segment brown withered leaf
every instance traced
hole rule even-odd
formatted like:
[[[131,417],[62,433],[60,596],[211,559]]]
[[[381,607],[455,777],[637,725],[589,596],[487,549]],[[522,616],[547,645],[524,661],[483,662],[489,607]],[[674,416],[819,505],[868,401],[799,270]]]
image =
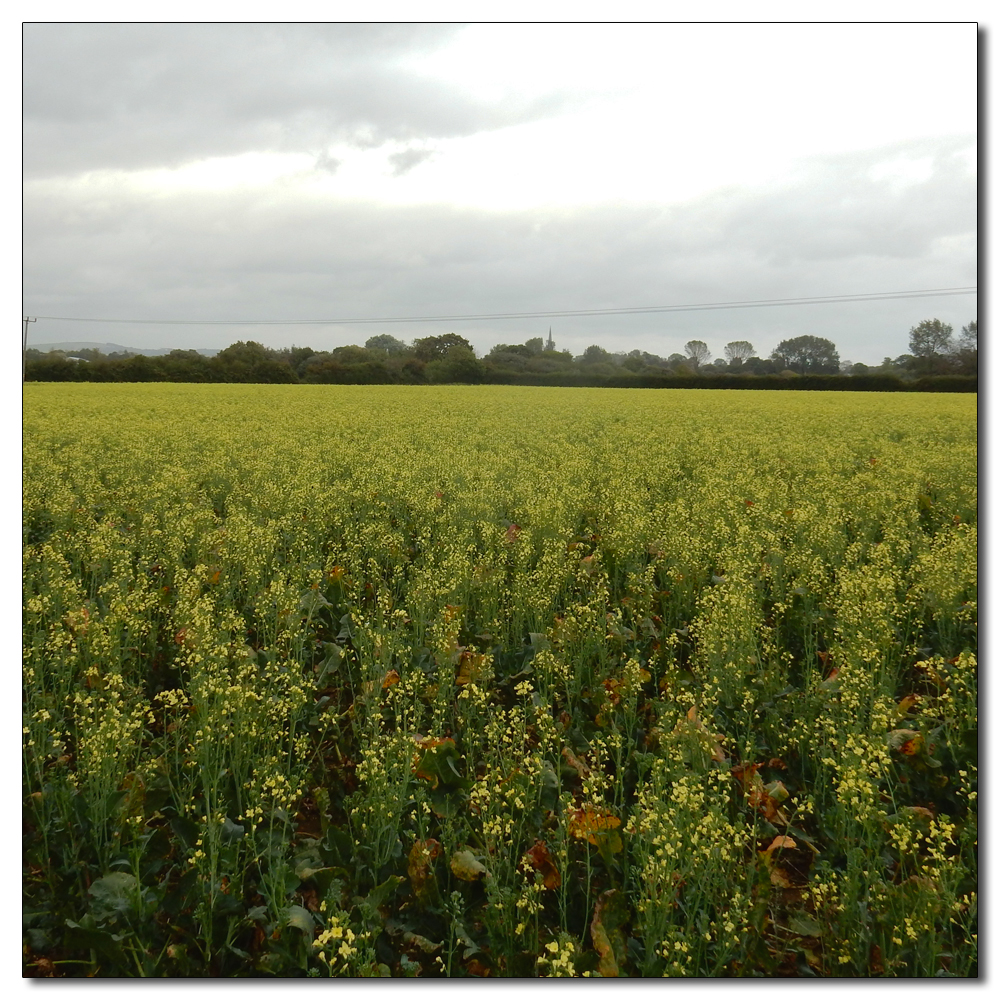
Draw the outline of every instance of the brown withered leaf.
[[[580,809],[572,809],[568,811],[568,829],[572,837],[583,839],[600,848],[605,848],[611,853],[620,853],[623,848],[623,843],[616,829],[621,826],[621,820],[610,812],[588,805]]]
[[[740,764],[732,767],[729,773],[742,785],[744,792],[749,792],[753,784],[756,773],[761,765],[759,764]]]
[[[623,681],[613,678],[607,678],[602,682],[612,705],[618,705],[621,700],[621,689],[623,686]]]
[[[789,797],[787,790],[781,781],[775,781],[766,786],[758,773],[761,764],[746,764],[732,768],[731,773],[741,784],[746,795],[748,804],[770,822],[787,826],[789,821],[787,814],[780,807],[780,803]]]
[[[623,893],[615,888],[602,893],[596,902],[591,925],[591,935],[594,946],[600,957],[598,970],[603,978],[614,978],[619,976],[626,957],[626,942],[623,927],[628,921],[628,907]]]
[[[711,732],[698,717],[697,706],[693,704],[687,714],[686,719],[679,722],[675,728],[674,732],[687,732],[695,735],[705,750],[710,753],[712,761],[723,762],[727,759],[721,745],[723,735]]]
[[[538,840],[524,855],[523,862],[542,875],[543,885],[546,889],[555,889],[561,885],[561,875],[552,858],[547,846],[544,841]]]
[[[477,653],[465,648],[460,655],[456,680],[456,684],[460,686],[477,681],[482,677],[486,660],[486,655]]]
[[[767,848],[759,854],[764,860],[768,869],[771,884],[781,889],[796,889],[808,884],[809,871],[813,861],[813,855],[811,851],[799,849],[797,842],[788,836],[776,836]]]
[[[776,865],[770,869],[769,876],[771,884],[779,888],[786,889],[792,889],[801,888],[807,884],[808,878],[799,874],[786,865]]]
[[[436,883],[432,865],[441,852],[441,845],[436,839],[417,840],[409,852],[407,870],[414,893],[423,903],[428,901],[435,895]]]
[[[792,838],[784,835],[780,835],[775,837],[765,851],[768,854],[780,848],[787,849],[796,849],[798,845],[796,841]]]
[[[437,737],[429,736],[425,737],[418,734],[413,735],[414,743],[420,748],[424,750],[432,749],[447,744],[454,744],[454,740],[449,737]]]
[[[38,971],[39,977],[46,978],[56,978],[56,973],[54,961],[44,956],[38,956],[32,964]]]
[[[587,764],[579,759],[568,747],[562,747],[561,756],[566,765],[574,771],[579,778],[584,778],[590,775],[590,770]]]
[[[884,966],[882,953],[880,947],[876,944],[871,945],[869,957],[869,968],[872,976],[880,976],[884,974]]]
[[[890,749],[895,750],[907,756],[912,756],[919,753],[923,745],[923,734],[919,731],[908,729],[897,729],[889,733],[888,740]]]

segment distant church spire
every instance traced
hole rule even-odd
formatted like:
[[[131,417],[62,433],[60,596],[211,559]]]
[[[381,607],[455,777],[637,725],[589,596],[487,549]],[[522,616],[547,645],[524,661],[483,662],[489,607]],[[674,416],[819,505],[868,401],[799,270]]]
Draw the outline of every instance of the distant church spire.
[[[555,345],[552,336],[552,330],[550,325],[548,339],[545,347],[546,351],[551,351],[555,350]]]

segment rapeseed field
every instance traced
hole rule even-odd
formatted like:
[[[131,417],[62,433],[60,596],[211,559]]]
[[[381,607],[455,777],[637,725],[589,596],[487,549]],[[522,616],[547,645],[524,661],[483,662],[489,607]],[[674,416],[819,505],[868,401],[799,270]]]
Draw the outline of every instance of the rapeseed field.
[[[973,976],[977,974],[977,404],[974,395],[486,387],[28,384],[25,388],[23,733],[25,974],[62,976],[517,977]]]

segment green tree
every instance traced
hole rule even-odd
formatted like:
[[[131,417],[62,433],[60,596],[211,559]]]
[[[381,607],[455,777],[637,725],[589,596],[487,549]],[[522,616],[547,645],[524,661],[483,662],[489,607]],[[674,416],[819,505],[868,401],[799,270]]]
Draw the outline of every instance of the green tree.
[[[784,368],[800,374],[838,374],[840,369],[839,353],[831,340],[810,335],[805,335],[781,341],[771,354],[772,361]]]
[[[977,320],[972,320],[968,325],[962,328],[954,353],[954,357],[957,373],[965,375],[974,375],[978,373],[978,327]]]
[[[356,345],[346,345],[336,348],[330,352],[334,360],[344,365],[356,365],[376,360],[377,356],[370,352],[367,348],[363,348]]]
[[[755,356],[747,359],[744,363],[742,370],[744,374],[763,375],[775,373],[780,370],[780,366],[773,361],[768,359],[762,359]]]
[[[218,353],[211,361],[211,369],[220,376],[222,381],[246,383],[285,383],[297,381],[296,374],[286,359],[282,358],[280,353],[254,341],[245,342],[238,341]]]
[[[978,350],[978,327],[977,320],[972,320],[968,325],[962,328],[959,340],[959,348],[963,350]]]
[[[290,365],[297,376],[301,377],[310,361],[317,353],[310,347],[296,347],[294,346],[281,352],[281,357]]]
[[[685,351],[688,358],[696,370],[709,361],[712,356],[705,342],[698,340],[691,340],[685,344]]]
[[[444,335],[421,338],[414,341],[414,351],[417,359],[427,362],[443,359],[452,347],[462,347],[474,354],[472,346],[466,339],[454,333],[449,333]]]
[[[490,357],[505,355],[519,355],[525,358],[529,358],[532,353],[526,345],[517,345],[497,344],[490,350]]]
[[[396,355],[404,353],[408,350],[407,345],[393,336],[388,334],[379,334],[369,338],[365,343],[364,347],[370,351],[383,353],[389,355]]]
[[[505,345],[496,345],[485,360],[487,364],[498,369],[521,371],[527,368],[530,357],[522,348],[509,348],[504,350]]]
[[[474,351],[470,348],[459,344],[450,347],[445,356],[427,363],[427,374],[432,382],[441,382],[480,383],[484,379],[486,370],[483,362],[476,358]]]
[[[179,382],[207,382],[211,379],[209,359],[193,350],[173,350],[167,355],[159,359],[159,366],[163,371],[167,380]]]
[[[120,379],[127,382],[143,382],[164,380],[165,374],[152,358],[137,354],[122,363]]]
[[[749,341],[743,340],[729,342],[724,348],[724,353],[727,361],[731,364],[736,363],[741,364],[755,355],[755,350],[753,345]]]
[[[937,319],[923,321],[909,331],[909,342],[910,352],[915,358],[927,359],[946,353],[951,345],[952,326]]]
[[[249,365],[262,361],[274,356],[275,352],[270,350],[258,342],[250,341],[246,342],[238,341],[216,354],[216,359],[225,364],[238,363]]]
[[[587,365],[600,363],[610,361],[611,355],[603,348],[598,345],[590,345],[584,352],[581,358],[581,362]]]

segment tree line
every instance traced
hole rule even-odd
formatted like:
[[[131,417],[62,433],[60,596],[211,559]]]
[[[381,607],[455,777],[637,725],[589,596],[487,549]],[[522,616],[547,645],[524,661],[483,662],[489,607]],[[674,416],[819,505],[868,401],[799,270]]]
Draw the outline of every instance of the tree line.
[[[642,350],[614,353],[592,344],[579,356],[557,349],[550,332],[547,342],[538,336],[517,344],[498,344],[480,358],[466,338],[454,333],[418,338],[409,344],[387,333],[369,337],[363,346],[349,345],[322,352],[306,347],[271,349],[253,341],[238,341],[210,358],[195,351],[176,350],[162,356],[103,354],[95,350],[79,350],[74,356],[28,349],[25,358],[26,381],[204,382],[342,384],[431,383],[573,385],[600,385],[878,389],[932,389],[976,391],[978,371],[977,321],[971,321],[955,338],[952,326],[932,318],[910,329],[910,352],[894,359],[886,357],[879,367],[841,360],[835,344],[826,338],[805,335],[781,341],[766,358],[759,357],[752,342],[737,339],[725,345],[723,357],[714,358],[703,340],[689,340],[683,352],[663,358]]]

